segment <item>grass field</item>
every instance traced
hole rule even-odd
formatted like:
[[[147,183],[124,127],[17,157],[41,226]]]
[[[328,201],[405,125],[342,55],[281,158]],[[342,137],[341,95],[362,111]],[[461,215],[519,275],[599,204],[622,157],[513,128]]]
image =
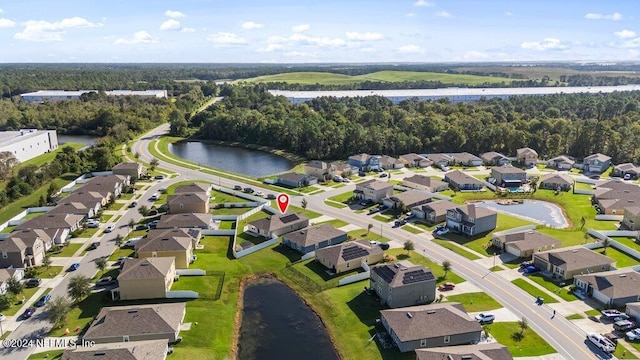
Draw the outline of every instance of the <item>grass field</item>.
[[[80,243],[70,243],[65,246],[61,249],[63,250],[58,253],[52,253],[51,256],[58,257],[69,257],[73,256],[73,254],[83,245]]]
[[[467,312],[476,312],[493,310],[498,309],[503,307],[503,306],[484,292],[478,292],[474,293],[467,293],[449,296],[445,296],[447,301],[454,302],[458,302],[462,304],[465,308]]]
[[[561,287],[557,285],[553,282],[546,278],[540,275],[536,274],[528,275],[528,279],[529,279],[544,287],[544,288],[558,296],[567,301],[573,301],[578,300],[573,294],[569,292],[570,285],[565,286]],[[571,284],[571,282],[567,282]]]
[[[512,283],[531,295],[535,298],[539,296],[543,297],[546,303],[556,303],[559,301],[549,296],[544,296],[545,292],[539,289],[525,280],[523,279],[516,279],[512,281]],[[531,300],[534,301],[536,300]]]
[[[463,249],[449,241],[444,240],[440,240],[434,239],[433,242],[450,250],[470,260],[476,260],[480,259],[480,257],[470,252]]]
[[[552,346],[551,346],[533,330],[529,328],[523,332],[523,337],[519,340],[513,335],[521,332],[518,322],[496,322],[492,324],[491,323],[489,332],[498,342],[508,347],[511,353],[514,357],[539,356],[547,354],[551,354],[556,352]]]

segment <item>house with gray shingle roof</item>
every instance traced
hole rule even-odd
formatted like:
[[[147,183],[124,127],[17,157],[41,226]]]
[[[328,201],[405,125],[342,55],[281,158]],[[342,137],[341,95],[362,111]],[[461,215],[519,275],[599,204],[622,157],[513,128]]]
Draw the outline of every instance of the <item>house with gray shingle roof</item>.
[[[336,273],[340,273],[360,268],[363,263],[369,265],[377,263],[383,260],[383,250],[378,246],[372,245],[365,239],[346,242],[336,245],[330,246],[316,250],[315,255],[315,259],[327,268],[330,269]]]
[[[144,167],[140,164],[136,162],[123,162],[113,166],[112,170],[114,174],[119,175],[130,176],[130,179],[135,180],[140,178],[144,172]]]
[[[605,214],[618,215],[624,215],[624,209],[629,207],[640,206],[640,189],[637,185],[618,180],[610,180],[608,181],[597,183],[594,197],[595,201]]]
[[[622,222],[628,229],[633,230],[640,230],[640,206],[632,206],[624,208],[624,213]]]
[[[573,167],[575,163],[575,159],[566,155],[562,155],[555,157],[547,161],[547,166],[551,168],[554,168],[558,170],[569,170]]]
[[[436,348],[446,346],[465,345],[478,343],[481,339],[482,327],[477,321],[467,314],[466,309],[459,303],[451,302],[384,310],[380,310],[381,322],[401,352],[407,352],[422,348]]]
[[[383,198],[393,195],[393,184],[387,182],[383,182],[375,179],[372,179],[356,184],[354,191],[355,199],[362,200],[368,200],[377,203],[381,202]]]
[[[421,265],[415,265],[408,261],[402,261],[391,264],[385,264],[372,267],[370,273],[370,289],[376,292],[382,302],[393,308],[431,303],[435,300],[436,278],[433,274],[430,269]]]
[[[430,224],[436,224],[441,223],[446,221],[447,210],[453,209],[459,206],[447,200],[438,200],[436,201],[430,202],[423,205],[412,208],[412,212],[416,217],[416,218],[424,221]]]
[[[537,165],[538,157],[538,153],[534,150],[528,147],[527,147],[517,149],[516,154],[517,161],[523,164],[528,167],[533,167]]]
[[[500,186],[509,187],[518,187],[522,185],[526,180],[527,176],[525,171],[521,169],[508,164],[508,165],[499,166],[491,168],[491,177],[496,179],[495,184]]]
[[[172,195],[168,195],[166,202],[169,214],[194,213],[209,213],[210,208],[209,201],[209,196],[204,192],[198,192],[194,193],[180,193]]]
[[[323,161],[317,160],[312,160],[304,165],[304,170],[305,174],[315,177],[324,181],[332,179],[336,174],[336,168],[333,164],[327,163]]]
[[[446,173],[444,179],[444,181],[448,183],[451,188],[460,191],[478,191],[484,189],[484,184],[479,180],[472,176],[466,174],[458,170],[454,170]]]
[[[540,233],[534,230],[528,230],[520,232],[498,235],[494,234],[492,240],[492,245],[503,251],[522,258],[529,258],[536,252],[551,250],[561,246],[562,242],[559,240],[550,236]]]
[[[88,218],[93,218],[97,214],[100,209],[99,203],[94,201],[85,203],[77,202],[69,202],[65,201],[61,202],[46,213],[51,214],[75,214],[82,215]],[[93,206],[90,205],[93,203]]]
[[[317,184],[318,180],[315,176],[305,174],[297,173],[286,173],[277,176],[276,181],[277,184],[281,184],[293,188],[298,188],[307,186]]]
[[[543,271],[552,274],[553,278],[564,280],[568,280],[577,275],[608,271],[615,265],[615,260],[599,253],[583,247],[568,248],[559,249],[536,253],[533,254],[533,263]]]
[[[4,268],[7,267],[24,268],[32,266],[37,266],[41,265],[46,253],[53,244],[53,239],[50,233],[58,234],[59,230],[26,229],[24,230],[16,230],[4,238],[0,239],[0,252],[2,255],[0,258],[0,267]]]
[[[39,229],[44,230],[49,234],[55,233],[55,236],[53,239],[56,244],[61,244],[65,242],[70,232],[74,231],[81,227],[81,223],[84,218],[82,215],[70,214],[47,214],[42,215],[26,220],[15,228],[16,231],[21,230],[35,230]]]
[[[433,154],[427,154],[426,157],[433,162],[433,164],[441,167],[443,166],[447,166],[452,165],[455,161],[453,157],[451,155],[442,153],[435,153]]]
[[[187,269],[193,260],[194,239],[187,231],[177,228],[173,229],[153,229],[142,239],[136,242],[134,246],[138,258],[161,257],[174,257],[176,269]]]
[[[201,213],[184,213],[180,214],[162,215],[156,227],[157,229],[176,228],[191,228],[210,229],[214,228],[214,223],[211,214]]]
[[[195,182],[193,183],[177,186],[174,191],[174,194],[191,193],[203,193],[209,196],[211,191],[212,185],[208,183]]]
[[[640,301],[640,273],[630,269],[625,270],[616,270],[583,275],[576,275],[574,279],[574,285],[582,290],[586,295],[590,296],[604,305],[608,308],[614,308],[621,307],[628,303]]]
[[[624,163],[615,166],[612,172],[612,176],[616,176],[623,177],[627,175],[631,179],[637,179],[640,175],[640,168],[632,163]]]
[[[61,360],[94,360],[98,359],[103,360],[165,360],[169,351],[168,342],[165,338],[161,340],[133,341],[134,342],[119,343],[99,344],[92,346],[79,346],[72,348],[66,349],[62,355]]]
[[[561,191],[570,191],[574,183],[574,178],[568,174],[560,173],[551,173],[543,176],[540,180],[539,184],[539,188],[544,189],[556,190]]]
[[[405,164],[400,160],[396,158],[386,155],[382,155],[379,159],[379,163],[381,168],[386,170],[404,168]]]
[[[433,165],[433,161],[430,160],[423,156],[414,153],[410,153],[399,156],[399,160],[403,162],[406,167],[411,167],[424,168]]]
[[[0,268],[0,295],[6,295],[9,290],[9,283],[12,278],[18,281],[22,280],[24,276],[24,268]]]
[[[416,360],[512,360],[514,359],[507,347],[494,341],[493,343],[484,343],[472,345],[466,345],[439,347],[423,349],[416,349]]]
[[[309,226],[309,218],[302,213],[288,213],[286,214],[276,214],[260,219],[251,222],[247,224],[247,230],[254,233],[262,236],[268,238],[276,237],[284,234],[302,229]]]
[[[583,167],[583,171],[586,173],[597,173],[599,174],[605,172],[611,165],[611,157],[600,153],[596,153],[591,155],[584,158]]]
[[[304,254],[346,241],[348,237],[346,232],[335,228],[330,224],[319,224],[321,225],[311,226],[298,230],[285,233],[282,237],[282,244],[287,246]]]
[[[445,182],[428,176],[418,174],[413,176],[402,179],[402,185],[416,190],[421,190],[429,192],[435,192],[447,190],[449,185]]]
[[[459,164],[465,166],[481,166],[483,162],[481,158],[467,152],[464,152],[460,153],[455,153],[451,154],[451,156],[454,160],[454,164]]]
[[[118,276],[118,287],[112,290],[113,297],[122,300],[153,299],[166,297],[166,292],[170,290],[175,278],[175,257],[151,257],[145,258],[128,259],[124,261],[123,269]]]
[[[394,209],[403,207],[399,210],[404,211],[420,205],[425,204],[431,201],[432,197],[429,193],[423,191],[413,190],[409,190],[384,198],[382,201],[385,206],[390,209]]]
[[[510,163],[511,161],[509,158],[502,154],[494,151],[482,153],[481,158],[484,163],[484,164],[492,166],[502,166]]]
[[[465,234],[465,235],[472,236],[490,231],[496,228],[497,224],[497,214],[495,211],[472,204],[468,204],[458,207],[456,207],[447,211],[446,220],[446,226],[453,231]]]

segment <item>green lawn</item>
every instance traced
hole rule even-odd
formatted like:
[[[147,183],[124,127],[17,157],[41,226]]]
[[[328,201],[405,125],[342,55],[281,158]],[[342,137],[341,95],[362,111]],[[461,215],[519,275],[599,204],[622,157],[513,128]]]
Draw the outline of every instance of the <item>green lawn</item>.
[[[613,247],[609,246],[606,250],[606,255],[601,248],[596,250],[596,251],[601,254],[605,255],[610,258],[616,261],[616,268],[621,268],[640,265],[640,261],[637,259],[626,254]]]
[[[23,307],[24,303],[21,301],[23,297],[27,301],[38,291],[39,287],[35,287],[31,288],[23,288],[21,294],[16,296],[16,303],[8,308],[1,311],[4,315],[11,316],[16,315],[19,310]]]
[[[235,207],[233,208],[220,208],[212,209],[211,212],[214,215],[239,215],[249,211],[253,208],[247,207]]]
[[[51,350],[53,351],[49,351],[30,355],[27,360],[58,360],[62,358],[62,353],[63,355],[64,350]]]
[[[109,257],[108,261],[116,261],[118,258],[123,257],[132,257],[135,253],[135,251],[131,248],[120,248],[116,250],[115,250],[113,254]]]
[[[423,232],[423,230],[417,228],[411,225],[406,225],[401,228],[404,229],[404,230],[414,234],[422,234]]]
[[[344,193],[333,196],[328,198],[328,200],[331,200],[340,203],[348,204],[350,200],[354,195],[353,191],[349,191]]]
[[[340,209],[348,207],[347,205],[328,200],[325,200],[325,204],[332,207]]]
[[[293,212],[302,213],[306,215],[309,219],[313,219],[322,216],[322,214],[314,212],[313,211],[294,206],[289,206],[288,208],[288,212]]]
[[[378,214],[376,216],[375,214],[372,218],[378,221],[388,223],[386,222],[390,222],[394,219],[391,217],[386,215]]]
[[[581,314],[577,313],[564,317],[568,320],[575,320],[582,319],[586,318]]]
[[[339,280],[345,277],[353,275],[364,270],[360,268],[353,269],[352,271],[334,275],[329,275],[326,271],[328,269],[314,259],[303,261],[292,265],[293,269],[296,270],[306,277],[309,281],[314,283],[313,287],[317,286],[322,290],[337,287]]]
[[[567,301],[574,301],[578,299],[573,294],[569,292],[572,282],[567,282],[568,285],[561,287],[557,285],[552,281],[540,275],[536,274],[533,274],[528,276],[529,279],[544,287],[544,288],[558,296]]]
[[[639,358],[625,348],[621,343],[618,343],[616,347],[616,351],[612,354],[619,359],[637,359]]]
[[[68,243],[68,244],[64,246],[60,252],[56,253],[50,253],[51,256],[56,257],[70,257],[74,255],[76,251],[80,249],[83,244],[79,243]]]
[[[49,181],[42,186],[34,190],[30,195],[22,197],[12,202],[4,207],[2,212],[0,212],[0,223],[3,223],[30,207],[37,206],[39,200],[42,195],[46,195],[49,185]],[[71,175],[65,175],[52,181],[59,189],[77,177],[78,176],[69,174]]]
[[[132,198],[136,196],[136,194],[129,193],[125,193],[120,195],[119,200],[129,200],[134,199]]]
[[[456,274],[452,271],[449,271],[446,277],[444,277],[444,272],[441,265],[434,262],[419,254],[415,251],[410,251],[408,257],[406,251],[402,249],[391,249],[386,251],[386,254],[394,257],[398,260],[407,260],[416,265],[422,265],[431,269],[432,273],[436,276],[438,283],[447,282],[452,282],[457,284],[465,281],[466,280]]]
[[[554,298],[548,295],[545,296],[545,291],[541,290],[527,282],[526,280],[522,279],[516,279],[512,281],[512,283],[531,295],[535,298],[538,296],[543,296],[545,303],[556,303],[559,301]]]
[[[447,240],[452,241],[469,248],[481,254],[489,256],[493,256],[493,248],[489,247],[492,236],[494,232],[501,231],[521,226],[530,225],[531,223],[525,220],[515,217],[499,213],[497,214],[497,225],[496,229],[490,232],[470,237],[465,235],[450,232],[445,236]]]
[[[58,153],[61,153],[64,147],[71,146],[75,151],[85,146],[85,144],[71,142],[67,142],[56,149],[52,151],[38,156],[32,159],[26,161],[17,165],[14,171],[16,171],[21,168],[30,165],[34,165],[41,168],[43,164],[49,163],[54,160]]]
[[[589,316],[600,316],[601,314],[600,310],[596,309],[592,309],[585,312],[586,315]]]
[[[70,310],[67,315],[67,323],[63,326],[57,326],[53,328],[49,334],[49,336],[64,336],[67,328],[73,333],[76,328],[79,328],[81,332],[98,313],[101,307],[114,305],[107,301],[108,292],[100,292],[96,293],[93,293],[79,303]]]
[[[87,238],[89,238],[96,234],[96,233],[101,230],[98,228],[86,228],[80,233],[78,237]],[[103,217],[109,216],[109,219],[103,221],[105,222],[109,220],[114,216],[112,215],[103,215],[102,217]]]
[[[180,276],[179,280],[173,284],[171,290],[191,290],[199,293],[199,297],[216,300],[218,288],[223,280],[223,273],[216,273],[214,274],[208,274],[204,276]]]
[[[124,203],[114,203],[108,206],[109,211],[110,210],[116,211],[119,210],[127,204]]]
[[[348,232],[348,236],[353,238],[356,240],[362,239],[373,240],[381,242],[386,242],[384,243],[391,241],[385,237],[380,235],[379,227],[376,232],[376,226],[369,231],[366,229],[361,229],[355,230]]]
[[[221,221],[219,227],[220,230],[230,230],[235,228],[236,221]]]
[[[633,238],[614,237],[616,238],[611,238],[614,240],[631,248],[640,251],[640,244],[636,242],[634,238]]]
[[[533,330],[529,328],[524,332],[524,336],[518,341],[513,335],[521,332],[520,328],[517,322],[494,322],[490,327],[489,333],[500,343],[508,348],[511,353],[514,357],[538,356],[555,353],[555,349],[551,346]]]
[[[48,268],[44,266],[40,266],[35,268],[35,276],[41,278],[52,278],[59,274],[59,273],[63,271],[63,266],[51,266]]]
[[[336,219],[332,219],[334,220],[330,220],[318,223],[314,223],[315,225],[326,224],[331,224],[333,227],[338,228],[344,227],[345,226],[350,224],[342,220]]]
[[[475,293],[466,293],[455,295],[445,296],[446,300],[452,302],[460,302],[465,308],[469,312],[476,312],[493,310],[498,309],[503,307],[503,306],[484,292],[477,292]]]
[[[468,259],[473,261],[474,260],[480,259],[480,257],[475,254],[465,250],[449,241],[444,240],[434,239],[433,242],[450,250]]]
[[[102,216],[101,214],[100,221],[103,222],[107,222],[114,216],[111,214],[103,214]]]

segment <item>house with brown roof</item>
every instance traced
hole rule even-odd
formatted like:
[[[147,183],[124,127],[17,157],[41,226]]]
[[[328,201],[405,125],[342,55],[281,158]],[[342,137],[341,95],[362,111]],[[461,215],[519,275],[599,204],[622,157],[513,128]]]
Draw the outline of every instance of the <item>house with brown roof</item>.
[[[416,217],[417,219],[422,220],[429,224],[436,224],[441,223],[446,221],[447,210],[453,209],[459,206],[447,200],[438,200],[431,202],[427,203],[420,206],[413,207],[412,212]]]
[[[625,163],[614,166],[612,173],[612,177],[613,176],[623,177],[628,175],[628,179],[637,179],[640,175],[640,168],[632,163]]]
[[[465,166],[481,166],[483,162],[481,158],[467,152],[464,152],[460,153],[454,153],[450,155],[453,159],[455,164],[457,164]]]
[[[462,205],[462,206],[449,209],[446,216],[446,226],[451,230],[470,236],[472,236],[490,231],[496,228],[497,224],[497,212],[489,209],[477,206],[473,204]]]
[[[399,160],[403,162],[406,167],[410,167],[423,168],[428,167],[433,165],[433,161],[430,160],[423,156],[414,153],[410,153],[399,156]]]
[[[420,349],[416,349],[416,360],[512,360],[514,359],[506,346],[496,342],[485,343],[470,345],[451,346],[430,348]]]
[[[268,217],[253,221],[247,224],[247,230],[254,233],[262,236],[266,238],[272,238],[291,232],[305,228],[309,226],[309,220],[307,216],[302,213],[289,213],[285,214],[275,214]]]
[[[375,203],[378,203],[382,201],[382,199],[392,195],[393,193],[393,184],[387,182],[383,182],[375,179],[371,179],[366,181],[356,184],[354,194],[357,200],[371,201]]]
[[[347,240],[347,233],[341,230],[335,228],[330,224],[319,224],[321,225],[311,226],[298,230],[285,233],[282,236],[282,244],[287,246],[304,254],[333,245],[341,243]]]
[[[614,260],[595,251],[582,247],[571,248],[559,249],[536,253],[533,254],[533,263],[543,271],[551,274],[555,279],[568,280],[577,275],[608,271],[616,264]]]
[[[517,149],[516,154],[517,161],[523,164],[528,167],[533,167],[537,165],[538,157],[538,153],[534,150],[528,147]]]
[[[540,180],[538,187],[542,189],[546,189],[558,191],[570,191],[574,183],[574,179],[570,175],[562,173],[551,173],[543,176]]]
[[[479,180],[472,176],[466,174],[458,170],[454,170],[446,173],[444,177],[444,181],[448,183],[451,188],[460,191],[479,191],[484,188],[484,184]]]
[[[82,203],[85,207],[95,209],[94,212],[98,212],[100,208],[105,207],[108,203],[112,193],[110,193],[105,196],[98,192],[94,191],[85,191],[81,188],[61,199],[55,204],[74,203]]]
[[[422,191],[414,190],[411,190],[403,192],[387,197],[382,200],[383,205],[390,209],[399,209],[403,212],[414,207],[431,202],[432,196],[428,193]]]
[[[117,197],[121,194],[125,185],[127,186],[130,185],[130,177],[126,175],[119,175],[114,174],[110,175],[102,175],[93,177],[89,179],[81,189],[84,191],[93,191],[98,192],[104,196],[108,198],[108,194],[112,194]]]
[[[501,250],[522,258],[529,258],[536,252],[551,250],[562,245],[561,241],[552,237],[538,232],[534,230],[527,230],[521,232],[498,235],[494,234],[492,238],[492,245]]]
[[[381,168],[386,170],[404,168],[405,166],[404,162],[396,158],[386,155],[382,155],[379,159],[379,163]]]
[[[310,175],[297,173],[286,173],[277,176],[276,181],[277,184],[281,184],[291,188],[298,188],[313,185],[318,183],[318,178]]]
[[[402,261],[392,264],[385,264],[371,267],[370,276],[370,284],[369,289],[375,291],[382,301],[392,308],[399,308],[403,307],[430,303],[435,300],[436,278],[429,268],[419,265],[415,265],[408,261]]]
[[[123,162],[113,166],[112,170],[114,174],[119,175],[129,176],[131,180],[136,180],[140,178],[144,173],[144,168],[141,164],[134,162]]]
[[[566,155],[562,155],[555,157],[547,161],[547,166],[558,170],[571,170],[573,167],[575,163],[575,159]]]
[[[511,160],[503,154],[493,151],[490,152],[482,153],[481,158],[485,165],[495,166],[502,166],[508,164],[510,164]]]
[[[162,215],[156,227],[157,229],[178,228],[191,228],[210,229],[214,228],[214,223],[211,214],[203,213],[184,213],[178,214]]]
[[[40,229],[45,230],[49,234],[48,230],[58,230],[54,239],[54,243],[61,244],[65,242],[69,233],[74,231],[81,227],[81,223],[84,218],[82,215],[68,214],[46,214],[26,220],[14,229],[17,230],[32,230]]]
[[[378,246],[372,245],[365,239],[346,242],[336,245],[330,246],[316,250],[315,255],[315,259],[327,268],[336,273],[340,273],[349,271],[360,268],[363,263],[369,265],[377,263],[383,260],[383,250]]]
[[[591,155],[584,158],[583,167],[583,172],[588,173],[597,173],[599,174],[605,172],[611,165],[611,157],[600,153],[596,153]]]
[[[333,162],[329,165],[335,169],[334,176],[337,175],[344,176],[342,177],[347,177],[353,174],[358,173],[359,169],[353,166],[343,162],[338,161],[334,162]]]
[[[624,208],[624,213],[622,222],[628,229],[633,230],[640,230],[640,206],[632,206]]]
[[[165,298],[173,283],[175,278],[175,259],[172,257],[152,257],[148,258],[127,259],[124,263],[123,269],[118,276],[118,287],[112,290],[113,297],[120,300],[129,300],[146,299]]]
[[[640,206],[640,189],[637,185],[622,181],[616,180],[611,180],[597,184],[594,196],[595,201],[605,214],[612,215],[624,215],[624,209],[629,207]]]
[[[194,213],[209,213],[210,209],[209,200],[209,196],[203,192],[199,192],[195,193],[181,193],[167,196],[166,204],[167,204],[169,214]]]
[[[348,160],[349,165],[353,166],[359,169],[359,171],[369,171],[376,170],[380,169],[380,165],[379,160],[380,156],[376,155],[370,155],[365,153],[354,155],[349,157]]]
[[[603,304],[608,308],[615,308],[624,306],[626,304],[640,301],[640,273],[630,269],[625,270],[620,270],[601,272],[592,274],[576,275],[574,279],[574,285],[583,291],[586,295],[591,297]]]
[[[142,239],[135,243],[134,248],[137,254],[138,258],[165,257],[171,257],[175,258],[175,268],[182,269],[188,268],[193,260],[193,256],[194,242],[192,237],[183,229],[175,228],[173,229],[158,229],[152,230]]]
[[[65,349],[60,360],[94,360],[98,359],[103,360],[165,360],[169,351],[168,342],[165,338],[160,340],[154,340],[99,344],[92,346],[81,346]]]
[[[82,337],[86,341],[92,341],[96,344],[156,340],[167,340],[170,344],[176,342],[186,313],[186,302],[173,303],[103,307]]]
[[[447,190],[449,186],[449,184],[443,181],[435,179],[431,177],[417,174],[413,176],[405,178],[401,181],[403,186],[417,190],[421,190],[429,192],[437,192]]]
[[[192,183],[178,186],[174,189],[174,194],[193,193],[203,193],[210,197],[211,194],[212,185],[208,183],[197,182]]]
[[[332,179],[336,174],[337,171],[335,166],[326,162],[318,160],[313,160],[305,164],[304,169],[304,173],[312,176],[316,178],[324,181]]]
[[[437,348],[447,346],[465,345],[478,343],[481,339],[482,327],[475,319],[468,315],[464,307],[460,303],[451,302],[447,303],[439,303],[395,309],[381,310],[381,322],[401,352],[406,352],[424,348]]]
[[[100,209],[100,205],[97,201],[91,207],[91,203],[72,202],[68,202],[64,201],[66,202],[61,202],[46,213],[51,214],[74,214],[81,215],[87,218],[92,218],[97,215],[97,214]]]
[[[27,229],[25,230],[18,230],[13,232],[6,237],[0,239],[0,268],[12,267],[17,268],[23,268],[41,265],[45,256],[46,251],[50,249],[53,243],[53,239],[45,230],[39,229]]]
[[[518,187],[525,183],[527,176],[525,171],[519,168],[513,166],[509,164],[510,165],[499,166],[491,168],[491,177],[495,179],[495,184],[504,187]]]
[[[24,276],[24,269],[20,268],[0,268],[0,295],[6,295],[9,290],[9,283],[12,278],[18,281],[22,280]]]
[[[455,160],[454,159],[451,155],[443,153],[436,153],[432,154],[427,154],[426,156],[431,162],[432,160],[433,165],[436,166],[440,167],[447,166],[454,164]]]

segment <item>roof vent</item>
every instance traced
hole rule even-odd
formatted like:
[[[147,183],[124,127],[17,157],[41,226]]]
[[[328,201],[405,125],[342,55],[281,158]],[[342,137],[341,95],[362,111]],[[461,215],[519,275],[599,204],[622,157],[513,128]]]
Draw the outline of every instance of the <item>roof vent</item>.
[[[434,314],[437,312],[434,310],[429,310],[428,309],[427,314]]]
[[[136,313],[139,311],[134,309],[133,310],[129,310],[128,313]]]
[[[412,318],[414,316],[409,312],[407,312],[407,316],[408,318]]]
[[[580,250],[577,249],[574,249],[573,248],[572,253],[576,253]]]
[[[619,276],[620,278],[624,278],[628,275],[624,274],[620,274]]]
[[[96,356],[104,356],[107,354],[104,352],[97,352],[92,355]]]
[[[473,356],[471,355],[462,355],[461,358],[461,360],[472,360],[473,358]]]

